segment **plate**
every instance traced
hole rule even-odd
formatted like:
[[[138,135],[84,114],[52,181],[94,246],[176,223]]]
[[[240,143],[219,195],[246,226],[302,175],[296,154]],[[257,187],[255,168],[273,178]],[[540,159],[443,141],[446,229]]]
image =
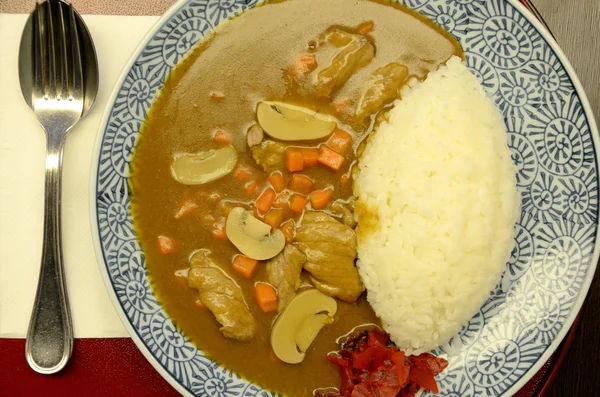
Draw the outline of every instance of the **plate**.
[[[516,0],[400,0],[405,4],[440,24],[457,38],[465,50],[467,62],[504,115],[512,158],[518,168],[517,183],[521,198],[521,215],[515,227],[516,244],[503,277],[480,310],[451,342],[433,353],[444,355],[451,353],[449,368],[437,377],[441,396],[510,396],[522,387],[550,357],[568,331],[582,304],[591,282],[598,259],[598,132],[588,101],[572,67],[547,30]],[[130,211],[128,186],[129,162],[144,118],[167,75],[198,41],[222,22],[257,4],[259,0],[181,0],[158,21],[134,53],[116,85],[99,130],[95,150],[91,211],[94,241],[104,281],[116,308],[136,344],[160,374],[184,395],[236,397],[274,396],[214,363],[190,343],[174,325],[157,301],[150,286],[144,263],[144,254],[137,242]]]

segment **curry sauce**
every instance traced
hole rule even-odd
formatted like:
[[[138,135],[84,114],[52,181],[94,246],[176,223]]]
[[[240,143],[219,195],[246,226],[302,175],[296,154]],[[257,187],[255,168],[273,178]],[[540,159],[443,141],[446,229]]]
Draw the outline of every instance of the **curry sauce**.
[[[130,182],[135,229],[144,252],[152,287],[161,304],[183,334],[215,361],[262,387],[292,396],[309,396],[315,388],[337,387],[339,380],[338,370],[324,359],[326,354],[338,348],[336,339],[363,324],[379,324],[379,320],[366,301],[365,294],[354,304],[339,301],[335,322],[323,328],[300,364],[292,365],[281,362],[272,353],[269,340],[275,313],[264,313],[258,308],[254,295],[254,282],[267,280],[264,266],[259,265],[252,279],[245,278],[231,269],[231,263],[238,250],[228,240],[215,235],[212,223],[222,209],[223,202],[249,202],[248,183],[229,175],[204,185],[190,186],[179,183],[173,178],[170,168],[175,155],[215,148],[214,136],[217,131],[227,131],[238,156],[238,165],[250,168],[259,193],[269,174],[257,166],[247,145],[246,132],[256,120],[256,106],[259,101],[286,101],[336,116],[355,139],[355,147],[372,130],[374,118],[359,121],[337,111],[339,102],[356,103],[362,87],[374,71],[393,62],[405,65],[410,76],[421,79],[453,55],[463,55],[459,45],[449,34],[411,10],[382,1],[352,0],[288,0],[269,3],[251,10],[219,27],[216,33],[199,45],[173,71],[153,105],[144,124],[133,156]],[[316,98],[290,83],[287,71],[298,55],[310,52],[315,40],[332,26],[340,26],[349,31],[366,22],[373,22],[373,30],[366,35],[375,47],[375,56],[371,62],[358,70],[331,98]],[[257,321],[256,337],[245,343],[224,338],[212,313],[197,303],[198,292],[188,287],[184,271],[189,267],[190,256],[199,249],[209,249],[223,269],[241,288],[251,312]],[[341,175],[349,173],[356,155],[350,152],[340,173],[324,167],[313,167],[302,172],[315,181],[315,188],[331,187],[335,191],[333,199],[348,199],[352,197],[352,183],[342,183]],[[157,236],[171,236],[176,244],[176,252],[165,256],[156,245]],[[176,219],[174,215],[183,200],[192,200],[199,206],[192,215]],[[328,57],[326,51],[317,57]],[[283,169],[286,179],[291,175]]]

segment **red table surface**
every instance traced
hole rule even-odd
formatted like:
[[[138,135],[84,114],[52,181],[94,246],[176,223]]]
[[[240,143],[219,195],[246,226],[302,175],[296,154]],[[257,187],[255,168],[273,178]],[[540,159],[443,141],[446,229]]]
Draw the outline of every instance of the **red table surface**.
[[[97,396],[166,397],[180,395],[153,368],[129,338],[117,338],[113,339],[79,339],[75,341],[73,356],[65,369],[57,375],[41,375],[36,373],[27,366],[24,353],[25,339],[0,339],[0,396],[21,397],[42,396],[46,397],[61,396]],[[567,337],[553,356],[519,393],[515,397],[540,397],[544,395],[560,366],[578,325],[577,319]]]
[[[0,339],[0,396],[20,397],[41,396],[49,397],[58,396],[120,396],[167,397],[180,395],[154,369],[129,338],[116,338],[112,339],[76,339],[72,359],[63,371],[54,375],[39,375],[28,367],[24,355],[25,339]],[[565,357],[579,322],[579,316],[567,336],[555,353],[529,382],[514,397],[543,397],[549,388]],[[525,0],[520,0],[526,7],[530,7]]]

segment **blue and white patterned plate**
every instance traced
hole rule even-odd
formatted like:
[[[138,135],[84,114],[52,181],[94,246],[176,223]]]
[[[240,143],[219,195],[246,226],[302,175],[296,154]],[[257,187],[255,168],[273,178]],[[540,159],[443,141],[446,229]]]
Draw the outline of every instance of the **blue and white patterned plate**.
[[[466,53],[467,61],[505,116],[513,159],[519,171],[517,180],[522,199],[522,214],[516,226],[516,244],[504,276],[480,311],[448,346],[461,352],[450,359],[450,367],[439,376],[440,394],[446,396],[512,395],[530,379],[559,345],[580,309],[592,279],[598,258],[598,133],[588,102],[574,71],[549,33],[515,0],[400,0],[438,23],[458,38]],[[126,67],[114,91],[98,135],[95,154],[97,167],[92,178],[91,211],[96,250],[107,289],[133,340],[151,363],[183,395],[220,396],[273,396],[209,360],[180,333],[157,302],[148,281],[143,255],[132,226],[127,183],[130,159],[140,127],[153,100],[169,72],[201,38],[223,21],[255,5],[258,0],[181,0],[163,16],[146,37]]]

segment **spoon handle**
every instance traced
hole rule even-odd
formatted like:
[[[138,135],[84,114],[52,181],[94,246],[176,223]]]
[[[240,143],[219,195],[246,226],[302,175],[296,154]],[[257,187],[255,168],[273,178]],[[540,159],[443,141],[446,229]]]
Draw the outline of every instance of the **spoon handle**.
[[[50,374],[60,371],[66,364],[71,356],[73,344],[73,337],[72,324],[64,275],[61,236],[61,179],[64,133],[60,134],[47,131],[47,145],[45,179],[45,205],[43,247],[40,272],[36,296],[28,331],[26,343],[26,359],[32,369],[39,373]]]

